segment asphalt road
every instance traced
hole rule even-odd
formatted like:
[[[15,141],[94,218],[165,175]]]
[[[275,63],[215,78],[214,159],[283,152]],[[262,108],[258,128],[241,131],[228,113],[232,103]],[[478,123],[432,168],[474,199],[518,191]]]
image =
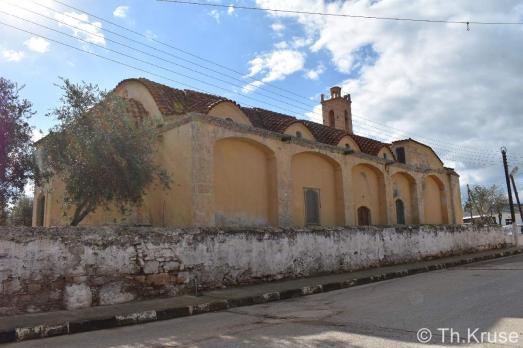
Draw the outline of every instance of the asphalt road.
[[[181,346],[186,347],[395,347],[441,346],[460,340],[462,346],[504,347],[509,346],[523,347],[523,254],[502,259],[472,264],[462,267],[432,272],[331,292],[261,305],[237,308],[226,311],[120,328],[18,343],[5,347],[115,347],[128,348]],[[429,328],[433,334],[429,345],[421,344],[416,337],[420,328]],[[426,331],[422,338],[428,338]]]

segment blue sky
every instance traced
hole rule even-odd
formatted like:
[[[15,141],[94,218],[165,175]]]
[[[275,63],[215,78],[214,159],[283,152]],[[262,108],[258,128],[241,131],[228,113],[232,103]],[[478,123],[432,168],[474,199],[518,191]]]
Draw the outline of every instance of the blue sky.
[[[272,29],[273,19],[259,13],[228,13],[227,8],[215,11],[211,8],[194,7],[151,1],[68,1],[69,4],[141,33],[153,33],[155,39],[247,74],[250,68],[249,62],[258,55],[272,50],[274,44],[286,38],[303,37],[299,27],[285,26],[285,34]],[[261,101],[245,98],[235,93],[242,88],[196,74],[190,71],[159,61],[160,65],[223,87],[222,89],[126,58],[125,63],[162,75],[165,79],[129,68],[50,42],[45,52],[36,52],[29,49],[26,41],[35,35],[18,32],[10,27],[0,30],[0,46],[3,51],[23,52],[23,57],[19,60],[0,59],[0,70],[3,76],[26,86],[21,94],[33,102],[38,113],[31,122],[39,129],[46,130],[53,124],[53,119],[45,116],[46,112],[58,103],[60,91],[55,85],[61,76],[77,81],[83,80],[96,83],[109,90],[124,78],[143,76],[175,87],[188,88],[182,84],[177,84],[174,80],[213,93],[227,96],[242,103],[276,109],[262,101],[286,108],[283,104],[275,104],[273,100],[249,92],[250,97]],[[288,89],[307,97],[316,98],[330,86],[340,82],[344,78],[332,70],[322,72],[322,79],[313,80],[306,77],[304,71],[293,74],[277,84],[282,88]],[[67,37],[0,13],[1,20],[13,25],[119,60],[125,60],[121,56]],[[244,80],[246,85],[251,80],[183,53],[141,38],[102,22],[102,28],[112,30],[181,57]],[[16,15],[54,28],[73,35],[71,28],[65,26],[59,27],[58,23],[14,7],[5,6],[4,11],[13,11]],[[123,42],[122,38],[100,30],[106,38],[106,47],[158,63],[155,59],[107,41],[112,39]],[[315,69],[321,64],[326,65],[329,59],[327,52],[308,53],[304,69]],[[153,54],[159,55],[169,60],[201,71],[241,86],[241,82],[205,70],[154,50],[148,50]],[[49,1],[43,1],[44,6],[51,6],[60,12],[79,12]],[[23,6],[35,10],[49,11],[47,15],[53,17],[57,14],[36,6],[30,7],[28,3]],[[115,8],[128,7],[118,17],[113,14]],[[279,109],[284,112],[295,111],[297,117],[302,109],[292,110]],[[99,21],[89,15],[88,20],[93,23]],[[143,50],[148,48],[129,43]]]
[[[31,123],[45,132],[54,123],[45,113],[58,103],[60,91],[55,85],[60,75],[75,81],[86,80],[109,90],[124,78],[143,76],[178,88],[190,86],[236,100],[243,105],[254,105],[318,121],[319,93],[327,93],[329,87],[339,85],[352,96],[354,128],[357,133],[386,141],[400,138],[413,137],[432,146],[448,165],[459,170],[462,184],[504,184],[499,159],[499,147],[506,144],[512,164],[523,165],[521,130],[523,71],[521,52],[523,45],[523,25],[495,26],[472,25],[469,32],[463,25],[418,23],[353,19],[283,13],[271,13],[185,5],[154,1],[98,1],[60,0],[79,9],[68,8],[52,0],[0,0],[0,10],[44,25],[72,36],[68,37],[0,13],[0,21],[22,28],[154,73],[160,77],[119,65],[29,34],[4,27],[0,30],[0,74],[25,86],[22,95],[33,102],[37,113]],[[208,0],[212,3],[228,5],[235,4],[271,8],[395,17],[430,18],[454,20],[523,21],[523,0],[461,0],[457,2],[430,0],[409,1],[399,0],[355,0],[340,2],[316,0]],[[141,37],[87,15],[84,11],[104,18],[149,37]],[[97,47],[92,44],[129,54],[158,66],[154,67]],[[116,45],[112,39],[156,55],[159,59]],[[183,53],[179,49],[236,70],[238,74]],[[41,14],[89,31],[91,35],[37,15]],[[181,64],[227,82],[222,82],[182,68]],[[138,40],[141,44],[128,42],[106,30]],[[9,4],[17,4],[39,14],[31,13]],[[161,45],[149,38],[171,45]],[[32,2],[52,8],[46,9]]]

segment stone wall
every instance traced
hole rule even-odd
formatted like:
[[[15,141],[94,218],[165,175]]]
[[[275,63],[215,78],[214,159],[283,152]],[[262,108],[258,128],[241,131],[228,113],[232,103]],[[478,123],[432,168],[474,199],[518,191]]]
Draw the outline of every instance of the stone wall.
[[[247,228],[226,230],[215,228],[169,229],[138,227],[103,227],[20,228],[0,228],[0,315],[63,309],[70,309],[126,302],[149,298],[179,295],[193,290],[195,281],[204,289],[300,277],[323,273],[340,272],[502,247],[511,242],[499,227],[433,226],[395,227],[361,227],[302,229]]]

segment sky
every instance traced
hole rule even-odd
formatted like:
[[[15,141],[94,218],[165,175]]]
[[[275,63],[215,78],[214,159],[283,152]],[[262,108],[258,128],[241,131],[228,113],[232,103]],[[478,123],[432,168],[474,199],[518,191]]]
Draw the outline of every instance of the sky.
[[[523,166],[523,126],[523,25],[472,25],[456,24],[363,19],[235,9],[229,4],[277,9],[372,16],[466,21],[523,22],[523,0],[466,0],[454,1],[422,0],[366,0],[340,1],[305,0],[200,0],[212,4],[220,4],[226,7],[198,6],[151,0],[136,1],[114,0],[0,0],[0,75],[25,86],[20,95],[33,102],[37,114],[31,120],[37,139],[54,125],[55,120],[45,115],[60,101],[59,77],[96,83],[106,89],[112,89],[121,80],[133,77],[144,77],[178,88],[190,88],[228,97],[246,106],[259,106],[321,123],[320,95],[336,84],[352,97],[354,133],[385,141],[411,137],[432,146],[448,167],[454,167],[461,177],[462,195],[466,184],[505,185],[499,147],[507,146],[510,166]],[[523,170],[516,180],[521,188]],[[25,30],[19,31],[5,24]]]

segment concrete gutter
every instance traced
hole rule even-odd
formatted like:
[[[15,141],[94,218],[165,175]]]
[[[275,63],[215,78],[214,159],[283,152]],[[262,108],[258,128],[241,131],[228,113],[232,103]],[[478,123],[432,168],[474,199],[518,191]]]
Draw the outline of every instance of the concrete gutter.
[[[342,289],[365,284],[473,263],[523,253],[523,248],[514,247],[438,259],[429,261],[385,267],[355,272],[335,274],[232,288],[204,292],[202,296],[183,296],[106,306],[101,306],[69,311],[61,311],[0,317],[0,343],[4,343],[91,331],[177,318],[229,309],[234,307],[247,306]]]

